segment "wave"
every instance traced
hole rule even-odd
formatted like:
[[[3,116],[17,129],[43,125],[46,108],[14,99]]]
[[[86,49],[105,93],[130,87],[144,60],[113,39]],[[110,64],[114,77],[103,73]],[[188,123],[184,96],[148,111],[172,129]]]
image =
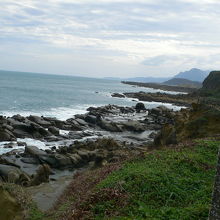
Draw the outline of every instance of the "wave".
[[[48,117],[54,117],[60,120],[65,120],[72,117],[77,114],[84,114],[88,111],[86,109],[92,106],[97,107],[97,105],[92,105],[92,104],[90,105],[82,105],[66,107],[62,107],[52,108],[47,111],[40,110],[38,111],[19,111],[13,110],[5,111],[1,111],[0,114],[6,116],[6,117],[10,117],[14,115],[18,114],[25,117],[32,115]]]

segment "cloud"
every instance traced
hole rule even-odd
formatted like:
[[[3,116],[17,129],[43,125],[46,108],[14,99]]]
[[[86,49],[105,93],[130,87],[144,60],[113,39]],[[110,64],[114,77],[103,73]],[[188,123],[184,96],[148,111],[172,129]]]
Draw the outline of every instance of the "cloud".
[[[10,56],[6,60],[5,53],[15,57],[15,53],[19,58],[14,58],[11,69],[19,69],[24,68],[26,56],[33,57],[30,71],[37,70],[40,62],[44,63],[47,56],[47,64],[44,72],[51,72],[55,71],[53,57],[65,57],[60,65],[77,67],[79,73],[84,70],[76,62],[80,60],[81,65],[92,65],[86,69],[88,75],[92,74],[93,76],[101,74],[105,75],[106,67],[112,66],[112,74],[120,72],[126,75],[162,74],[182,70],[189,67],[208,67],[212,65],[215,69],[219,64],[215,57],[219,57],[219,38],[220,32],[219,1],[215,0],[133,0],[99,0],[95,1],[89,0],[48,0],[40,1],[34,0],[6,1],[0,0],[1,13],[0,18],[0,52],[0,69],[10,68]],[[93,66],[99,64],[99,71]],[[38,65],[34,64],[35,59]]]

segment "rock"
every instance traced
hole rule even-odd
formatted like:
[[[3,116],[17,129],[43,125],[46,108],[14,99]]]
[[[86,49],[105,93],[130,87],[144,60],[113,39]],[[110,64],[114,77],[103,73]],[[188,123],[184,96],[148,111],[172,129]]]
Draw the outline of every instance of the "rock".
[[[123,122],[123,128],[126,130],[136,132],[142,132],[146,130],[142,124],[140,122],[136,121],[130,121],[126,122]]]
[[[13,166],[5,165],[0,164],[0,175],[3,180],[7,182],[14,183],[25,186],[29,185],[30,179],[30,178],[27,174],[23,172],[19,169],[18,168]]]
[[[68,157],[60,154],[55,154],[55,157],[58,169],[59,168],[66,167],[70,167],[72,166],[72,162],[71,158]]]
[[[159,134],[155,137],[154,142],[155,145],[164,146],[164,145],[177,144],[176,130],[175,129],[172,125],[168,125],[164,126]]]
[[[27,143],[25,142],[17,142],[17,145],[20,146],[27,146]]]
[[[73,165],[71,158],[65,155],[59,154],[58,153],[54,154],[40,155],[39,158],[42,162],[48,164],[53,168],[61,169],[66,168],[74,166]]]
[[[120,98],[125,98],[125,95],[118,93],[114,93],[110,96]]]
[[[39,160],[37,158],[33,158],[31,157],[29,158],[21,158],[21,160],[23,163],[32,164],[39,164]]]
[[[36,172],[36,173],[33,178],[31,182],[31,185],[38,185],[45,182],[49,182],[49,176],[51,173],[52,172],[50,168],[47,164],[42,164],[44,165],[40,165]]]
[[[122,130],[117,124],[113,122],[109,122],[105,120],[100,120],[98,124],[100,128],[101,128],[107,131],[114,132],[122,132]]]
[[[79,118],[74,120],[79,124],[83,126],[88,126],[88,124],[82,119]]]
[[[151,134],[150,132],[149,138],[150,138],[154,139],[157,135],[157,133],[153,132]]]
[[[25,153],[31,155],[35,157],[38,157],[42,155],[47,155],[47,153],[42,150],[41,151],[38,147],[34,146],[26,146],[25,149]]]
[[[82,163],[82,158],[78,155],[80,154],[74,153],[76,154],[70,154],[68,155],[71,160],[74,167],[79,167]]]
[[[162,110],[159,108],[154,108],[150,110],[150,114],[154,114],[154,115],[158,116],[162,114]]]
[[[36,116],[32,116],[32,115],[28,117],[27,116],[28,120],[32,121],[45,128],[47,128],[52,125],[51,124],[49,121],[44,120],[44,118],[42,117]]]
[[[137,112],[146,111],[145,105],[144,104],[139,102],[139,103],[136,104],[135,108]]]
[[[59,129],[53,126],[50,126],[48,129],[49,132],[55,135],[59,135]]]
[[[15,140],[15,136],[9,131],[5,129],[6,130],[0,130],[0,141],[10,141]]]
[[[97,123],[97,119],[96,116],[88,114],[85,118],[85,121],[91,124],[96,124]]]

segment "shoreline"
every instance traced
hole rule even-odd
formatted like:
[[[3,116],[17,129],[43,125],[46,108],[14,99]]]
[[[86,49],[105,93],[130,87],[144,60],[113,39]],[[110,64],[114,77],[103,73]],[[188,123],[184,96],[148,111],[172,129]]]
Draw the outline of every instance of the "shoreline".
[[[175,86],[171,86],[163,84],[155,83],[146,83],[136,82],[126,81],[122,81],[121,83],[134,86],[148,88],[159,89],[165,91],[171,91],[175,92],[188,93],[195,92],[199,89],[195,88],[187,87]]]

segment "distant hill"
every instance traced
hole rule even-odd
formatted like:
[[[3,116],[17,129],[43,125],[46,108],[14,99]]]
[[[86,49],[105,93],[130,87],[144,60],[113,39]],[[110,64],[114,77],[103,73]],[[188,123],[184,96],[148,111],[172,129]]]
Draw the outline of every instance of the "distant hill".
[[[181,72],[173,77],[176,78],[182,78],[187,79],[193,81],[203,82],[203,81],[208,75],[210,71],[204,71],[196,68],[192,68],[191,70],[183,72]]]
[[[189,79],[178,78],[175,78],[171,79],[167,81],[166,81],[162,83],[166,85],[177,86],[181,86],[185,87],[198,88],[202,87],[202,83],[194,81],[188,80]]]
[[[198,82],[203,82],[203,81],[208,75],[210,71],[205,71],[195,68],[192,69],[188,71],[182,72],[181,72],[176,75],[173,77],[138,77],[128,78],[106,77],[104,78],[109,80],[126,81],[135,82],[148,83],[162,83],[171,79],[176,78],[180,79],[179,78],[188,80]],[[179,85],[178,83],[177,85]]]
[[[206,79],[204,80],[202,89],[208,90],[219,91],[220,91],[220,71],[212,71]]]
[[[212,71],[206,79],[204,80],[203,85],[203,86],[199,91],[200,97],[201,95],[201,99],[200,101],[204,103],[209,104],[213,106],[218,106],[219,110],[220,104],[220,71]]]

